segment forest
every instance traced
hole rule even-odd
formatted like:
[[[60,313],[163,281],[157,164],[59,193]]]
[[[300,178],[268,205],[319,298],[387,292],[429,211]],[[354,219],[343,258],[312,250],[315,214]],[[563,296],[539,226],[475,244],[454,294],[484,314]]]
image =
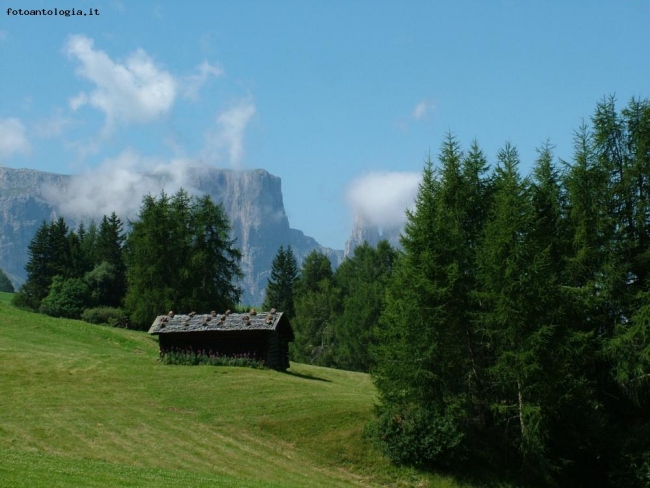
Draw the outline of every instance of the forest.
[[[476,472],[501,472],[525,484],[560,486],[649,486],[650,471],[650,101],[633,99],[620,111],[613,96],[598,103],[591,119],[575,131],[573,155],[567,160],[557,158],[550,142],[540,145],[531,175],[522,175],[516,146],[505,143],[492,165],[475,140],[465,150],[451,133],[443,141],[437,159],[426,161],[414,207],[408,212],[399,250],[384,241],[375,248],[363,244],[334,271],[327,256],[313,252],[298,266],[291,247],[280,247],[275,257],[263,307],[274,307],[288,314],[297,337],[291,351],[293,361],[370,373],[379,395],[375,418],[365,433],[394,463],[462,474],[470,462]],[[115,213],[86,228],[69,229],[63,219],[43,224],[29,247],[28,280],[13,298],[16,305],[52,315],[144,329],[158,313],[174,308],[200,311],[238,306],[239,255],[223,210],[208,198],[190,197],[183,190],[174,195],[147,196],[127,235]]]

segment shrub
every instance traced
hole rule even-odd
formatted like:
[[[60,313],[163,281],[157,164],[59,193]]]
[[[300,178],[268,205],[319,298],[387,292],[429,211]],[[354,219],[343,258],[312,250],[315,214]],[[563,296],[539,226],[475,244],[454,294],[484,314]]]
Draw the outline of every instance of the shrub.
[[[82,320],[94,324],[107,324],[113,326],[120,326],[125,320],[127,318],[125,313],[122,309],[111,307],[97,307],[84,310],[81,316]]]
[[[406,406],[399,410],[385,409],[380,412],[376,420],[367,425],[365,433],[385,455],[398,465],[409,465],[421,467],[442,467],[450,465],[455,455],[455,448],[459,446],[463,437],[452,420],[444,415],[440,416],[436,415],[432,412],[417,406]]]
[[[42,301],[40,307],[41,312],[51,316],[77,319],[80,318],[88,299],[90,291],[87,285],[83,280],[76,278],[65,279],[60,276],[55,276],[52,282],[49,293]]]

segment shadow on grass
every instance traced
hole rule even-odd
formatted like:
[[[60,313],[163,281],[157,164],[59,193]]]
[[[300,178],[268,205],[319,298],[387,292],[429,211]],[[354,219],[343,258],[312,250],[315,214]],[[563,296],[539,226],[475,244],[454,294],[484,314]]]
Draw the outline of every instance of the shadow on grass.
[[[284,374],[290,375],[299,378],[310,380],[326,382],[331,382],[331,380],[329,380],[309,375],[306,375],[299,373],[288,371],[284,371]]]

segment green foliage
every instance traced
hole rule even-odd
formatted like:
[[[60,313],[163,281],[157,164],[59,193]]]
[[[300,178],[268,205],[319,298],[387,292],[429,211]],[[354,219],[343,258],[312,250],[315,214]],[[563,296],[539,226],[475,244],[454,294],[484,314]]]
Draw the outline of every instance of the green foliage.
[[[298,275],[298,269],[295,257],[290,245],[286,250],[281,246],[273,260],[271,274],[267,284],[263,309],[268,310],[274,308],[285,313],[290,318],[295,317],[294,290]]]
[[[456,425],[457,419],[450,416],[440,415],[432,410],[411,405],[395,411],[383,409],[377,419],[367,426],[366,433],[378,446],[381,451],[398,465],[412,465],[420,467],[434,466],[449,466],[455,461],[451,455],[461,456],[453,451],[461,444],[462,436]]]
[[[295,335],[295,341],[290,346],[290,353],[293,360],[312,364],[327,365],[331,364],[332,358],[332,340],[337,307],[337,292],[333,285],[333,275],[329,258],[323,254],[313,251],[304,259],[296,288],[295,299],[296,315],[292,323]]]
[[[123,224],[114,212],[108,217],[104,215],[98,230],[93,248],[93,258],[96,286],[93,290],[93,298],[95,303],[114,307],[120,306],[126,294],[126,268],[123,255],[123,250],[126,237],[123,231]]]
[[[554,164],[551,144],[542,145],[530,179],[518,175],[519,155],[509,143],[498,153],[498,164],[491,176],[486,174],[487,163],[475,143],[465,156],[451,135],[442,145],[438,168],[427,162],[413,212],[409,212],[402,243],[404,250],[388,282],[385,307],[379,319],[373,378],[380,396],[373,436],[392,460],[439,468],[462,459],[500,471],[520,471],[520,480],[545,485],[588,486],[606,481],[611,486],[646,486],[648,481],[650,412],[650,268],[650,102],[634,99],[618,113],[612,97],[598,104],[590,128],[585,125],[576,132],[573,160],[562,174]],[[340,300],[347,302],[347,289]]]
[[[9,278],[6,274],[1,268],[0,270],[0,292],[14,293],[15,291],[12,283]]]
[[[29,261],[26,267],[28,279],[17,295],[14,303],[18,306],[39,311],[43,299],[48,295],[55,276],[85,280],[90,289],[87,300],[82,306],[87,307],[99,305],[117,306],[121,304],[125,291],[125,267],[122,256],[124,237],[121,220],[114,213],[109,217],[104,216],[99,231],[93,222],[88,229],[81,223],[76,232],[69,230],[63,217],[49,223],[44,222],[37,231],[29,247]],[[43,310],[52,308],[49,303]]]
[[[355,248],[353,256],[348,257],[337,269],[333,277],[341,297],[334,327],[334,339],[333,364],[337,367],[344,369],[369,372],[372,362],[370,350],[375,339],[374,332],[384,305],[384,298],[387,282],[391,274],[397,258],[397,253],[386,240],[379,242],[376,249],[366,243]]]
[[[54,276],[71,277],[73,271],[70,244],[71,240],[68,239],[68,228],[63,217],[49,223],[43,222],[37,231],[28,248],[29,261],[26,266],[27,276],[26,282],[21,288],[15,302],[34,310],[38,310],[43,299],[48,295]]]
[[[147,328],[155,316],[165,311],[221,310],[232,309],[238,301],[241,291],[235,283],[242,275],[238,264],[241,254],[234,246],[234,241],[229,239],[230,225],[221,205],[215,205],[208,196],[191,199],[185,191],[181,190],[171,197],[162,192],[158,199],[150,195],[144,198],[138,218],[132,224],[132,230],[127,239],[126,256],[128,289],[125,300],[125,307],[135,325],[141,328]]]
[[[105,324],[113,326],[123,323],[127,317],[125,311],[118,308],[102,306],[103,307],[97,307],[85,309],[81,315],[81,319],[92,324]]]
[[[48,296],[41,301],[40,310],[41,312],[54,317],[59,317],[72,318],[76,319],[80,318],[87,302],[90,291],[86,283],[82,280],[78,278],[64,278],[56,275],[53,279]]]

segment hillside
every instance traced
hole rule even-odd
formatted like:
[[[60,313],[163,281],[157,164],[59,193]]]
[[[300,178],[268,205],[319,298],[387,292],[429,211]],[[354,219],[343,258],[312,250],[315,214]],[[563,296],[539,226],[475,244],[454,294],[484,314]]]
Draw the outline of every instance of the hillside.
[[[17,310],[9,304],[10,294],[0,294],[0,459],[0,476],[3,486],[236,486],[248,487],[425,486],[459,486],[451,480],[425,477],[412,471],[391,467],[361,439],[363,425],[370,418],[375,395],[368,375],[293,364],[289,374],[247,368],[164,366],[157,362],[157,342],[147,334],[43,316]]]

